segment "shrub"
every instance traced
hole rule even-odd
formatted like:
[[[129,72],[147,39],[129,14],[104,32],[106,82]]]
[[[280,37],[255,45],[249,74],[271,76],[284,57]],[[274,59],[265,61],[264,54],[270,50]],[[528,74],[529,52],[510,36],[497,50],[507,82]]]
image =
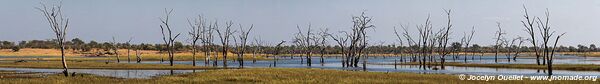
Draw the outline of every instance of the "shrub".
[[[20,47],[16,46],[15,46],[11,48],[13,51],[14,52],[18,52],[20,49]]]

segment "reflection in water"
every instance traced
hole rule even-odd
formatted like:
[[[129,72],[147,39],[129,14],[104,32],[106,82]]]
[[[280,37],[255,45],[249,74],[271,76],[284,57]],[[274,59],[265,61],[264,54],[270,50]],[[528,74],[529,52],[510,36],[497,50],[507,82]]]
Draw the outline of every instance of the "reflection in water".
[[[446,66],[446,69],[442,70],[438,70],[425,68],[418,65],[375,65],[378,64],[390,64],[395,62],[393,61],[400,59],[400,57],[369,57],[367,66],[366,71],[383,72],[401,72],[424,73],[431,73],[454,74],[466,74],[489,75],[546,75],[545,70],[531,69],[520,69],[498,68],[472,67],[464,67]],[[340,58],[332,57],[324,57],[324,63],[320,64],[320,66],[308,66],[301,62],[305,62],[305,59],[296,58],[291,60],[291,57],[280,57],[277,62],[276,67],[273,61],[246,61],[244,67],[255,68],[271,67],[294,68],[308,68],[331,69],[342,70],[357,71],[361,71],[364,69],[362,67],[358,67],[344,68],[341,64]],[[600,58],[596,57],[589,57],[585,58],[576,56],[555,56],[555,64],[600,64],[600,62],[580,61],[583,60],[600,60]],[[578,71],[556,70],[554,75],[600,75],[600,72],[596,71]],[[512,61],[508,63],[506,60],[502,61],[498,60],[500,64],[532,64],[536,61],[530,57],[520,57],[522,58],[517,58],[517,62]],[[494,63],[494,56],[482,56],[481,60],[468,58],[467,61],[469,63],[481,63],[483,64]],[[166,64],[169,62],[151,61],[145,61],[144,64]],[[192,61],[175,61],[174,64],[192,64]],[[230,66],[228,67],[237,67],[237,62],[228,62]],[[314,63],[319,63],[320,57],[313,57]],[[464,62],[464,58],[458,58],[455,62]],[[197,61],[197,63],[205,63],[202,61]],[[453,62],[452,60],[448,60],[446,61]],[[408,59],[402,59],[405,60],[410,60]],[[221,61],[218,62],[221,64]]]
[[[79,74],[84,73],[89,74],[93,74],[103,76],[115,77],[120,78],[150,78],[155,76],[164,75],[171,75],[185,73],[194,72],[197,70],[116,70],[98,69],[69,69],[70,72],[75,72]],[[0,70],[5,70],[21,72],[32,72],[51,73],[57,73],[62,71],[62,69],[44,69],[26,68],[0,68]]]
[[[435,73],[448,74],[463,74],[486,75],[546,75],[546,71],[543,69],[520,69],[498,68],[470,67],[462,67],[448,66],[443,70],[435,70],[424,68],[418,65],[374,65],[377,64],[389,64],[397,62],[407,62],[411,59],[402,59],[399,57],[369,57],[368,62],[366,67],[366,71],[381,72],[405,72],[429,74]],[[292,57],[280,57],[277,62],[273,61],[245,61],[245,67],[250,68],[279,67],[286,68],[307,68],[330,69],[353,71],[362,71],[363,67],[358,67],[344,68],[341,64],[340,58],[334,57],[325,57],[322,64],[318,61],[321,59],[318,57],[313,57],[314,63],[319,63],[321,66],[306,66],[304,58]],[[149,78],[161,75],[170,75],[193,72],[204,71],[202,70],[117,70],[95,69],[69,69],[72,71],[78,73],[83,73],[122,78]],[[582,57],[561,55],[563,56],[555,56],[555,64],[600,64],[600,57]],[[43,69],[21,68],[0,68],[0,70],[12,70],[20,72],[33,72],[56,73],[61,72],[63,69]],[[556,70],[554,72],[555,75],[593,75],[600,76],[600,72],[596,71],[578,71]],[[499,60],[500,64],[535,64],[535,59],[531,57],[519,57],[516,62],[513,61],[509,62],[505,60]],[[479,59],[467,59],[467,63],[474,63],[487,64],[494,63],[494,56],[484,56]],[[141,64],[168,64],[168,62],[152,61],[142,61]],[[192,61],[175,61],[174,64],[187,64],[191,65]],[[227,63],[233,67],[237,67],[237,61],[231,61]],[[446,60],[449,62],[463,62],[465,58],[457,58],[456,61]],[[198,64],[204,64],[204,61],[197,61]],[[217,64],[223,64],[220,60]],[[208,67],[212,65],[204,65]],[[462,55],[457,57],[463,57]],[[130,64],[136,64],[135,62]]]

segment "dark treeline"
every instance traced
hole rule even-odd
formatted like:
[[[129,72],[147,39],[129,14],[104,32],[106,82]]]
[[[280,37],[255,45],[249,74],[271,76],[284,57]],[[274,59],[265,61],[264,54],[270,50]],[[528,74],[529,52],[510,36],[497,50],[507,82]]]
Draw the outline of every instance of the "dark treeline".
[[[78,38],[76,38],[65,42],[66,48],[73,51],[80,51],[84,52],[93,51],[110,51],[114,46],[109,42],[102,42],[92,41],[86,42]],[[17,49],[16,51],[21,48],[29,48],[52,49],[56,49],[60,48],[57,44],[55,40],[31,40],[27,41],[21,41],[17,42],[5,41],[0,41],[0,49]],[[373,45],[375,46],[370,46],[365,50],[373,53],[382,54],[391,54],[406,53],[404,52],[398,52],[404,49],[418,49],[418,47],[416,46],[409,47],[405,46],[391,45]],[[452,50],[457,50],[461,48],[462,52],[477,53],[495,53],[495,45],[489,46],[483,46],[476,44],[471,45],[467,48],[461,46],[465,45],[454,41],[448,48],[454,48]],[[589,45],[565,46],[559,46],[555,51],[562,52],[596,52],[600,51],[594,43]],[[125,49],[126,46],[130,46],[133,48],[143,50],[147,50],[166,51],[166,48],[164,44],[154,44],[144,43],[138,44],[116,43],[121,49]],[[289,45],[285,46],[281,46],[280,54],[301,54],[304,53],[296,48],[300,47],[293,45]],[[250,51],[260,49],[268,54],[272,54],[276,52],[276,46],[254,46],[252,45],[247,47]],[[525,47],[525,46],[515,49],[511,49],[517,45],[514,45],[511,47],[502,46],[499,50],[502,52],[508,52],[509,49],[516,50],[523,52],[533,52],[535,47]],[[181,42],[175,42],[174,46],[175,50],[179,52],[186,51],[191,51],[192,47],[191,45],[187,45]],[[340,54],[341,48],[338,46],[327,45],[329,46],[325,46],[325,54]],[[201,45],[196,47],[201,50],[204,49]],[[212,45],[217,47],[215,48],[220,48],[220,45]],[[312,52],[320,52],[316,50]],[[457,52],[459,51],[452,51]]]

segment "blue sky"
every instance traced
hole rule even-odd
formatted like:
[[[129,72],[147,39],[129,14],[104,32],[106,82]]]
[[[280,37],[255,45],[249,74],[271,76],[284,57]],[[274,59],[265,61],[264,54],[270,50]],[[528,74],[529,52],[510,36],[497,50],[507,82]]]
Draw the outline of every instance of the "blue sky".
[[[568,32],[560,44],[568,45],[600,43],[599,33],[600,29],[600,1],[594,0],[63,0],[64,13],[70,18],[71,22],[68,38],[80,38],[86,41],[94,40],[102,42],[110,41],[114,35],[119,41],[124,41],[133,36],[135,43],[161,43],[159,23],[159,17],[164,15],[162,10],[166,8],[174,10],[171,20],[175,32],[185,34],[189,30],[186,19],[199,15],[203,15],[210,20],[218,20],[222,24],[230,20],[237,24],[247,25],[254,24],[255,30],[251,33],[250,38],[260,37],[266,41],[273,43],[283,40],[289,40],[296,31],[296,25],[305,26],[310,23],[315,28],[328,28],[332,31],[348,31],[351,26],[351,16],[358,15],[363,11],[374,18],[375,31],[369,32],[370,40],[377,43],[382,42],[389,44],[396,42],[392,27],[407,23],[415,33],[414,25],[423,23],[427,15],[431,15],[434,28],[444,27],[446,19],[443,9],[453,9],[452,17],[454,28],[451,41],[458,41],[464,32],[470,31],[473,25],[477,31],[472,43],[484,45],[494,44],[493,34],[496,30],[496,22],[500,22],[507,33],[507,38],[514,38],[518,36],[527,36],[520,22],[523,18],[522,6],[526,5],[532,15],[542,16],[546,8],[550,9],[551,25],[557,32]],[[38,7],[40,2],[57,3],[53,0],[0,0],[0,40],[14,41],[40,39],[51,39],[53,34],[40,13],[33,7]],[[178,41],[184,41],[189,37],[185,35]]]

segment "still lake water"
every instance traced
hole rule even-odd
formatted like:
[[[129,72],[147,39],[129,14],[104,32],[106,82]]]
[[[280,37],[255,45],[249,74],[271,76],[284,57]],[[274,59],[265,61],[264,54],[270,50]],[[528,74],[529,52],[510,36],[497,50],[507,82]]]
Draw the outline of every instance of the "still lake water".
[[[531,69],[519,69],[497,68],[473,67],[462,67],[446,66],[446,69],[442,70],[421,69],[418,65],[400,65],[396,66],[392,65],[381,65],[384,64],[392,64],[396,60],[400,61],[402,59],[407,61],[409,57],[370,57],[367,60],[367,71],[376,72],[404,72],[428,74],[432,73],[437,74],[462,74],[485,75],[546,75],[545,70]],[[306,66],[306,59],[300,59],[300,57],[291,57],[287,56],[285,57],[279,57],[275,67],[272,60],[266,61],[258,61],[254,62],[250,59],[245,59],[245,68],[265,68],[269,67],[286,68],[306,68],[329,69],[339,70],[358,71],[363,71],[361,62],[359,65],[361,67],[349,68],[345,68],[341,66],[341,62],[339,57],[324,57],[324,63],[320,63],[320,57],[312,57],[312,66]],[[202,70],[119,70],[97,69],[68,69],[72,72],[94,74],[104,76],[123,78],[149,78],[161,75],[178,74],[204,71]],[[600,64],[600,57],[585,57],[566,55],[559,56],[556,56],[554,60],[554,64]],[[509,63],[505,56],[498,56],[498,64],[535,64],[535,57],[519,57],[516,62],[512,60]],[[31,72],[54,73],[58,73],[62,71],[62,69],[43,69],[21,68],[0,68],[0,70],[10,70],[20,72]],[[478,56],[472,57],[467,55],[467,63],[490,64],[496,63],[494,57],[495,56],[482,56],[481,58]],[[578,71],[558,70],[554,70],[554,75],[591,75],[600,76],[600,71]],[[447,56],[446,58],[447,62],[464,62],[465,56],[458,56],[458,58],[453,58],[453,56]],[[168,64],[168,61],[161,62],[159,61],[142,61],[142,64]],[[239,64],[235,61],[228,61],[228,67],[238,67]],[[193,61],[175,61],[174,64],[187,64],[191,65]],[[197,65],[204,65],[204,61],[197,61]],[[218,66],[222,67],[222,62],[218,61]],[[205,66],[212,66],[212,61],[211,64]]]

